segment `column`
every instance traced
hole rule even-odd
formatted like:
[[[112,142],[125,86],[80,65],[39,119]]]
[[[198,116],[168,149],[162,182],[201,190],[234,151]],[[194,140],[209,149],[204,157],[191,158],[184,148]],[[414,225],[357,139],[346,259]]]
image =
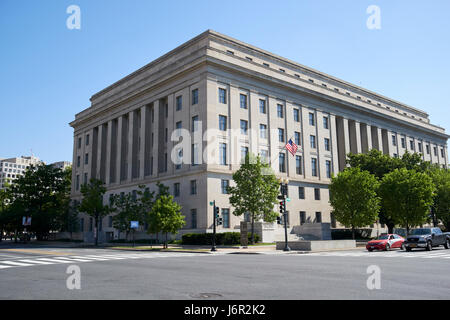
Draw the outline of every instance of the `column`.
[[[122,153],[122,142],[123,122],[123,115],[122,115],[118,118],[117,127],[117,131],[116,146],[117,144],[116,151],[116,163],[115,167],[116,169],[115,178],[115,182],[120,184],[121,178],[121,173]]]
[[[131,181],[132,180],[133,158],[133,139],[134,127],[135,113],[136,112],[132,111],[128,113],[128,126],[127,145],[128,145],[126,157],[127,157],[127,181]]]
[[[111,183],[111,152],[112,136],[113,132],[112,128],[113,122],[114,121],[110,120],[107,125],[107,130],[106,151],[106,155],[105,176],[105,184],[108,185]]]
[[[139,179],[143,181],[145,174],[145,154],[146,148],[145,150],[146,138],[146,126],[148,114],[148,110],[147,106],[144,106],[140,108],[141,119],[140,120],[140,142],[139,151],[140,149],[139,156]]]

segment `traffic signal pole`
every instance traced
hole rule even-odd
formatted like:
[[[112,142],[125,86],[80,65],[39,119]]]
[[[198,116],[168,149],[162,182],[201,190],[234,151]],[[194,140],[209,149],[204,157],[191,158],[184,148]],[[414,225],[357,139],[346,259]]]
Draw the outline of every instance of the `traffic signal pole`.
[[[216,208],[215,201],[214,199],[213,210],[213,231],[212,246],[211,251],[217,251],[216,248],[215,242],[216,232]]]
[[[280,206],[280,213],[282,213],[284,218],[285,239],[285,247],[282,251],[290,251],[290,249],[288,245],[287,223],[287,215],[286,206],[287,188],[287,184],[285,184],[281,183],[280,186],[281,196],[279,196],[280,201],[281,199]]]

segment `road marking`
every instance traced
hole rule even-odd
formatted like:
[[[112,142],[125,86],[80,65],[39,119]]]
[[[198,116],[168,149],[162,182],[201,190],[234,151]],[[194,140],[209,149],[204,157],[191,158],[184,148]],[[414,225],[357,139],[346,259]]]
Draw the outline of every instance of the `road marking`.
[[[14,266],[29,266],[32,265],[28,263],[24,263],[12,261],[2,261],[1,263]]]
[[[19,262],[22,262],[34,264],[40,264],[47,265],[54,264],[54,263],[42,261],[36,260],[23,259],[25,260],[19,260]]]
[[[41,258],[36,260],[43,261],[55,262],[62,263],[70,263],[71,261],[60,260],[48,258]]]
[[[16,252],[29,253],[35,253],[47,255],[70,255],[70,253],[65,252],[61,252],[46,250],[27,249],[0,249],[0,253],[2,251]]]
[[[10,268],[14,266],[4,265],[0,265],[0,269]]]
[[[92,260],[81,259],[69,257],[53,257],[53,259],[58,260],[64,260],[80,262],[88,262]]]

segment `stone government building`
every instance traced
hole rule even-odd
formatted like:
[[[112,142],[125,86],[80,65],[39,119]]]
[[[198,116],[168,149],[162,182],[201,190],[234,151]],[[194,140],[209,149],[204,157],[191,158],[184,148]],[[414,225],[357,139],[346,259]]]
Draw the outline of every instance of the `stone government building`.
[[[239,161],[231,161],[237,151],[240,156],[250,151],[271,160],[277,177],[290,179],[288,190],[291,201],[287,203],[289,229],[292,240],[312,223],[330,223],[332,227],[340,227],[330,214],[328,185],[332,174],[344,169],[347,152],[362,153],[374,148],[395,157],[407,152],[420,152],[425,160],[448,167],[447,136],[444,129],[430,123],[427,113],[208,29],[203,33],[92,96],[90,107],[77,114],[70,124],[74,129],[72,200],[81,201],[80,186],[94,176],[105,182],[107,189],[105,201],[113,194],[133,192],[141,183],[156,191],[156,182],[160,181],[169,187],[177,202],[181,204],[186,224],[177,237],[187,232],[212,232],[212,209],[208,202],[216,200],[224,222],[217,232],[238,231],[242,217],[234,217],[225,187],[232,182],[232,173],[239,168]],[[264,241],[284,240],[284,229],[275,223],[259,225],[264,229]],[[118,231],[112,227],[112,216],[106,216],[101,223],[100,241],[119,238]],[[90,242],[93,238],[93,220],[82,213],[80,238]],[[179,142],[170,139],[175,129],[185,129],[194,136],[181,150]],[[285,144],[291,138],[299,147],[295,156],[286,151]],[[216,162],[209,155],[202,156],[207,147],[216,150]],[[172,162],[172,153],[182,156],[184,162],[180,165]],[[215,128],[217,134],[203,139],[202,134]],[[228,129],[237,129],[242,134],[236,139]],[[145,226],[141,226],[140,237],[146,237]]]

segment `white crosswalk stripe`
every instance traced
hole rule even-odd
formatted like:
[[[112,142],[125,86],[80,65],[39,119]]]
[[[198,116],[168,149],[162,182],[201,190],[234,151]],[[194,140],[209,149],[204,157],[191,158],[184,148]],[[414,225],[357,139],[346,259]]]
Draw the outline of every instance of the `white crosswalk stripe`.
[[[6,269],[16,267],[22,267],[42,265],[46,265],[63,264],[85,262],[94,262],[116,260],[138,259],[159,258],[175,257],[209,256],[201,253],[186,253],[178,254],[153,252],[155,253],[129,253],[107,254],[90,255],[82,256],[84,255],[54,256],[43,258],[42,257],[36,258],[31,258],[11,261],[13,260],[4,261],[6,260],[0,260],[0,269]]]

